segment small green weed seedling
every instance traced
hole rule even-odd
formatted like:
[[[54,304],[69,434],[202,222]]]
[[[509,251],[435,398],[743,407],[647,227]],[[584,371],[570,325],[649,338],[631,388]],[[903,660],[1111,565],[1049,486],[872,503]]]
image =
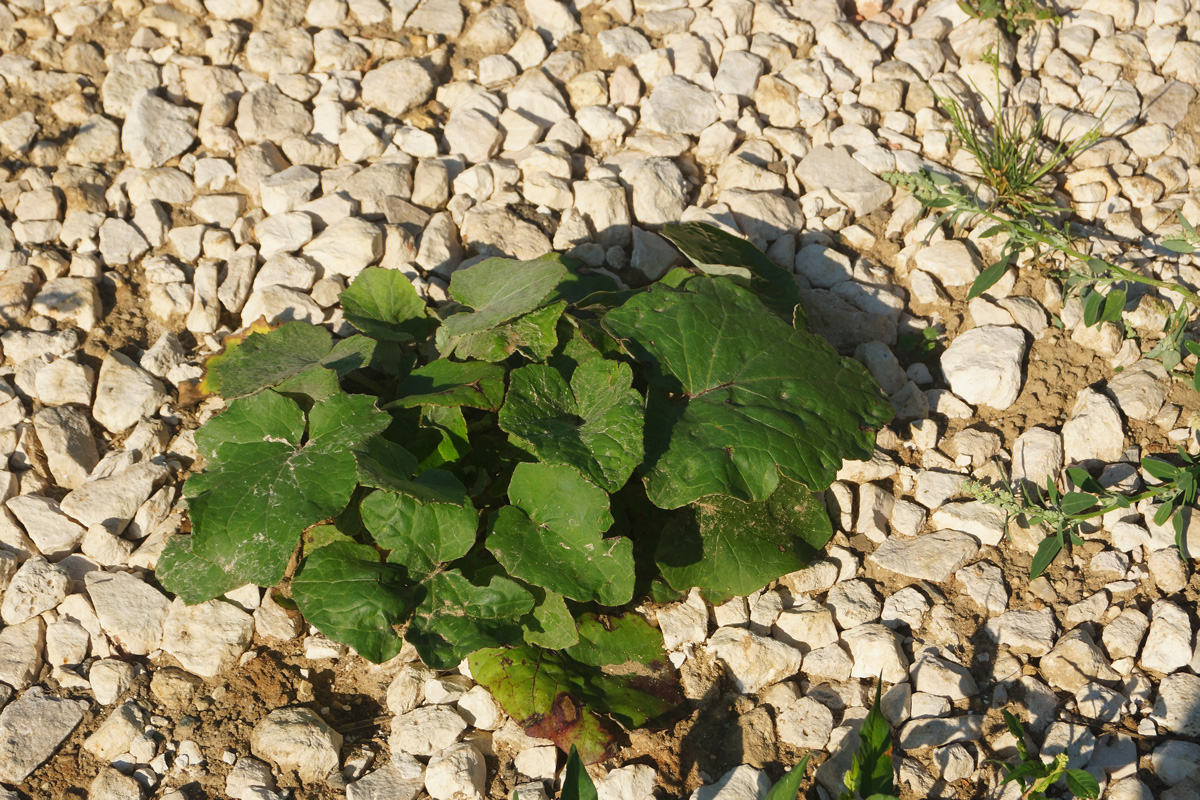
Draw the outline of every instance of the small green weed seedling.
[[[1007,34],[1019,36],[1039,21],[1049,21],[1056,25],[1061,23],[1062,17],[1051,8],[1044,5],[1037,0],[959,0],[958,7],[970,16],[977,19],[995,19]]]
[[[1016,781],[1022,788],[1021,800],[1046,800],[1046,791],[1062,780],[1073,796],[1082,800],[1096,800],[1099,796],[1099,785],[1094,776],[1083,770],[1067,768],[1068,755],[1064,752],[1059,754],[1051,761],[1045,762],[1031,755],[1025,743],[1023,726],[1017,718],[1007,710],[1003,710],[1004,719],[1011,734],[1015,736],[1020,762],[1014,765],[996,761],[1006,772],[1001,785]]]
[[[1180,467],[1158,458],[1146,457],[1141,460],[1141,467],[1160,483],[1132,496],[1104,487],[1084,469],[1075,467],[1066,469],[1067,477],[1076,489],[1063,492],[1048,478],[1045,491],[1033,490],[1027,485],[988,486],[976,481],[968,481],[964,489],[971,496],[1002,509],[1020,525],[1040,524],[1051,531],[1041,542],[1031,564],[1031,579],[1040,576],[1067,546],[1084,543],[1079,534],[1082,524],[1114,510],[1130,508],[1146,499],[1160,503],[1154,517],[1156,526],[1171,521],[1176,535],[1176,545],[1184,559],[1189,559],[1182,508],[1195,502],[1200,481],[1200,462],[1179,447],[1179,458],[1184,463]]]
[[[1126,286],[1140,284],[1173,294],[1179,299],[1166,321],[1162,338],[1144,357],[1159,360],[1169,372],[1179,366],[1185,353],[1200,357],[1200,343],[1184,338],[1191,320],[1200,309],[1200,295],[1183,285],[1143,274],[1132,266],[1126,266],[1090,255],[1066,222],[1051,224],[1056,214],[1066,209],[1041,209],[1035,201],[999,202],[1001,183],[995,186],[997,200],[986,201],[963,181],[944,173],[925,170],[913,174],[887,173],[883,177],[895,185],[908,189],[928,211],[939,215],[933,227],[947,225],[951,230],[986,219],[990,224],[980,238],[1004,236],[1000,260],[983,270],[970,287],[968,300],[981,295],[996,284],[1020,254],[1030,250],[1035,257],[1052,252],[1065,257],[1067,266],[1063,279],[1064,295],[1077,294],[1082,302],[1083,324],[1120,323],[1128,298]],[[973,496],[1004,509],[1018,520],[1043,524],[1052,532],[1043,540],[1032,562],[1032,576],[1040,575],[1067,545],[1080,543],[1080,524],[1116,508],[1127,508],[1145,498],[1160,500],[1155,525],[1171,520],[1182,557],[1188,558],[1183,508],[1196,502],[1200,465],[1180,447],[1180,466],[1155,458],[1143,458],[1142,467],[1161,483],[1137,495],[1127,497],[1102,487],[1083,469],[1068,470],[1068,477],[1076,490],[1063,492],[1051,480],[1044,491],[1028,487],[967,485]],[[1022,138],[1001,132],[974,142],[1010,141],[1004,152],[1022,154],[1003,163],[1015,165],[1016,174],[1044,178],[1089,144],[1092,133],[1064,149],[1056,149],[1048,162],[1033,159],[1041,126],[1035,126],[1036,136]],[[1178,212],[1181,233],[1163,239],[1162,248],[1182,255],[1200,252],[1200,233]],[[968,140],[970,127],[959,105],[942,103],[961,139]],[[1200,368],[1191,375],[1193,387],[1200,392]]]
[[[612,278],[584,272],[556,254],[527,262],[492,257],[454,274],[448,290],[454,304],[429,310],[402,273],[373,267],[361,273],[340,297],[346,320],[362,333],[335,342],[323,327],[294,322],[230,341],[224,354],[210,360],[202,388],[229,404],[195,433],[205,466],[184,485],[193,533],[170,540],[157,567],[159,581],[189,604],[205,602],[241,585],[283,586],[310,624],[376,663],[393,658],[407,641],[433,669],[451,669],[467,658],[472,673],[530,733],[577,749],[589,763],[606,756],[621,729],[660,720],[680,702],[680,693],[657,630],[628,608],[647,597],[665,601],[697,587],[712,601],[748,594],[809,563],[833,534],[820,498],[844,460],[870,458],[876,430],[892,417],[891,404],[866,371],[805,328],[795,280],[747,242],[708,226],[685,223],[663,231],[693,263],[644,289],[620,290]]]

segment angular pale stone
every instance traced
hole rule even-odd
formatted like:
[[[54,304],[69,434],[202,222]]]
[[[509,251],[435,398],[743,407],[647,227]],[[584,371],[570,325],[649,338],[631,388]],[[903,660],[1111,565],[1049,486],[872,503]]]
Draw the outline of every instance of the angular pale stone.
[[[741,628],[721,628],[709,639],[708,648],[712,655],[723,663],[727,673],[740,692],[751,694],[794,675],[800,668],[802,656],[799,650],[780,642],[762,637]]]
[[[331,770],[339,766],[343,737],[331,728],[314,712],[307,707],[276,709],[256,725],[251,736],[251,750],[259,757],[275,763],[283,769],[295,769],[301,779],[310,782],[322,781]]]
[[[801,160],[796,169],[796,175],[807,190],[812,191],[826,189],[853,211],[857,217],[866,216],[882,206],[892,198],[893,188],[875,176],[844,149],[821,146],[815,148]]]
[[[947,581],[953,573],[965,565],[978,551],[978,542],[970,535],[956,531],[943,530],[914,537],[892,536],[868,558],[875,565],[906,577],[940,583]]]
[[[961,333],[942,354],[941,365],[953,392],[971,405],[986,405],[999,410],[1006,409],[1016,401],[1022,386],[1022,362],[1027,348],[1025,332],[1020,329],[1010,327],[984,326]]]
[[[16,784],[22,782],[39,766],[52,756],[80,722],[89,704],[85,701],[47,697],[41,687],[34,687],[4,708],[0,715],[0,781]]]
[[[206,678],[212,678],[233,667],[250,644],[254,626],[252,616],[230,603],[215,600],[189,607],[181,599],[176,598],[164,623],[162,648],[176,658],[189,671]]]
[[[93,571],[85,576],[85,585],[105,633],[131,654],[146,655],[162,646],[163,626],[171,603],[162,593],[130,574]]]

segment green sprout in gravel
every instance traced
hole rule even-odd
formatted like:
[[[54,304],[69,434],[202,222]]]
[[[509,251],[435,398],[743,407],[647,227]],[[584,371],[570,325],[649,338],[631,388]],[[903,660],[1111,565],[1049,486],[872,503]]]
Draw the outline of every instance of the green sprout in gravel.
[[[1015,766],[996,761],[1006,772],[1002,785],[1016,781],[1022,788],[1021,800],[1047,800],[1046,792],[1061,780],[1065,782],[1067,789],[1073,796],[1082,800],[1096,800],[1099,796],[1099,783],[1092,774],[1084,770],[1067,768],[1068,755],[1064,750],[1047,763],[1029,753],[1025,742],[1023,726],[1017,718],[1007,710],[1002,710],[1003,715],[1010,733],[1014,736],[1020,760]]]
[[[402,272],[369,267],[340,295],[346,321],[362,333],[335,341],[324,327],[295,322],[229,340],[225,353],[211,359],[201,388],[229,404],[195,433],[204,466],[184,486],[193,533],[170,540],[157,567],[161,584],[190,604],[206,602],[244,584],[279,585],[314,627],[376,663],[393,658],[409,643],[431,669],[451,670],[467,659],[473,676],[532,734],[578,750],[589,763],[608,757],[622,729],[665,722],[683,700],[659,632],[632,608],[646,597],[665,602],[696,588],[713,603],[748,594],[809,564],[833,534],[820,497],[846,459],[870,458],[876,430],[893,416],[887,398],[859,363],[843,357],[804,325],[795,279],[747,242],[703,224],[681,224],[663,230],[694,266],[672,270],[654,285],[631,290],[555,254],[527,261],[491,257],[452,275],[447,306],[429,309]]]
[[[977,19],[996,19],[1007,34],[1020,36],[1039,21],[1048,21],[1054,24],[1061,24],[1062,17],[1051,8],[1035,0],[959,0],[958,7],[970,16]]]

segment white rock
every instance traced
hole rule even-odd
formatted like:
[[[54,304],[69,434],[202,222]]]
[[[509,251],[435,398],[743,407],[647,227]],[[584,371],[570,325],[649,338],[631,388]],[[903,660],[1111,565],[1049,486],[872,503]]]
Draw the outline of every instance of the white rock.
[[[800,651],[781,642],[759,636],[741,628],[720,628],[708,641],[708,651],[723,663],[727,674],[741,693],[750,694],[794,675],[800,668],[802,657]]]
[[[43,665],[42,653],[45,645],[45,624],[41,617],[34,617],[18,625],[9,625],[0,630],[0,682],[12,687],[18,691],[26,690],[38,676]]]
[[[978,258],[972,250],[961,240],[953,239],[940,241],[918,250],[914,258],[916,268],[929,273],[938,279],[944,286],[953,287],[971,284],[980,272]]]
[[[1131,419],[1150,421],[1158,414],[1167,398],[1170,382],[1166,372],[1160,362],[1143,359],[1128,367],[1108,381],[1107,392],[1113,399],[1124,414]]]
[[[42,687],[33,687],[0,711],[0,781],[16,784],[22,782],[39,766],[51,757],[80,722],[89,705],[86,701],[65,699],[46,696]]]
[[[153,415],[168,398],[162,383],[139,367],[128,357],[117,351],[109,351],[103,360],[100,369],[95,402],[92,412],[97,421],[112,433],[123,433],[144,418]]]
[[[900,683],[908,678],[908,660],[904,653],[900,640],[894,631],[884,625],[876,623],[867,623],[842,632],[842,639],[849,648],[853,659],[851,678],[876,678],[892,683]]]
[[[83,539],[85,529],[61,512],[59,504],[50,498],[36,495],[20,495],[7,501],[6,507],[17,519],[39,551],[47,557],[57,561],[67,556],[77,548]]]
[[[414,761],[415,769],[408,769],[397,766],[395,757],[391,762],[347,785],[346,792],[347,800],[413,800],[424,789],[424,770],[422,765]]]
[[[557,755],[557,749],[551,745],[525,748],[514,758],[514,765],[519,773],[531,779],[544,781],[552,779],[556,773]]]
[[[383,255],[383,234],[379,226],[362,219],[348,217],[333,224],[304,247],[304,255],[322,267],[327,274],[331,273],[353,278]]]
[[[425,788],[433,800],[468,800],[472,798],[483,798],[485,789],[486,769],[483,757],[473,744],[460,743],[451,746],[430,759],[425,775]]]
[[[700,644],[708,637],[708,614],[707,607],[699,593],[693,590],[684,602],[669,605],[659,609],[656,613],[658,624],[664,639],[664,647],[669,651],[677,650],[687,644]]]
[[[881,605],[875,592],[866,581],[856,579],[841,581],[831,588],[827,595],[825,604],[831,611],[836,625],[842,629],[852,628],[861,624],[878,620],[881,610]]]
[[[1158,696],[1155,701],[1152,720],[1167,731],[1189,737],[1200,735],[1200,677],[1185,673],[1180,673],[1166,676],[1159,685]]]
[[[1123,426],[1117,407],[1108,397],[1089,388],[1084,388],[1079,393],[1068,419],[1062,428],[1062,435],[1065,459],[1068,464],[1085,464],[1091,462],[1111,463],[1121,460],[1125,445]]]
[[[503,710],[493,695],[485,688],[481,686],[474,686],[459,699],[456,706],[460,716],[472,727],[478,730],[496,731],[503,723],[505,718]]]
[[[910,578],[942,583],[946,581],[978,552],[978,544],[972,536],[956,531],[943,530],[914,537],[891,537],[878,548],[869,558],[871,562],[882,568]]]
[[[1145,669],[1164,674],[1175,672],[1185,666],[1191,661],[1193,632],[1188,614],[1175,604],[1165,600],[1158,600],[1152,608],[1150,626],[1139,663]]]
[[[808,750],[823,750],[827,745],[834,726],[832,712],[818,701],[810,697],[801,697],[786,707],[777,715],[776,728],[780,740],[789,745]]]
[[[134,166],[143,169],[159,167],[188,150],[196,138],[197,111],[175,105],[156,96],[152,91],[144,89],[134,94],[122,129],[121,144]]]
[[[389,739],[389,745],[394,753],[406,753],[418,756],[432,755],[445,749],[455,743],[468,726],[460,715],[447,706],[426,706],[394,717],[392,721],[392,730]]]
[[[88,526],[101,525],[114,535],[121,534],[140,507],[152,494],[156,485],[167,479],[169,471],[168,467],[150,462],[142,462],[111,476],[90,481],[75,489],[63,498],[61,507],[64,512]]]
[[[136,779],[126,775],[112,767],[106,766],[101,768],[91,783],[88,790],[88,797],[94,800],[142,800],[142,787]]]
[[[1000,568],[992,564],[981,561],[963,568],[956,573],[955,578],[975,604],[990,617],[1004,612],[1008,603],[1008,594]]]
[[[171,603],[162,593],[128,573],[108,573],[96,570],[88,573],[83,581],[105,633],[129,653],[136,655],[146,655],[162,646],[163,627]]]
[[[911,676],[915,689],[920,692],[945,697],[954,702],[974,696],[979,691],[976,683],[970,672],[964,667],[939,656],[927,649],[918,656],[911,669]]]
[[[1120,680],[1121,675],[1112,669],[1102,651],[1081,627],[1062,635],[1050,652],[1041,657],[1039,667],[1042,676],[1051,686],[1074,693],[1090,683],[1096,682],[1111,685]]]
[[[93,694],[100,705],[110,705],[129,689],[138,671],[137,665],[122,660],[108,658],[94,661],[89,669],[88,676]]]
[[[1036,425],[1024,431],[1016,440],[1013,452],[1012,481],[1027,481],[1039,487],[1044,487],[1048,477],[1056,479],[1063,468],[1064,458],[1062,437],[1057,433]]]
[[[543,35],[555,41],[582,30],[580,24],[572,14],[568,5],[557,0],[524,0],[526,15],[532,28]]]
[[[94,281],[81,277],[61,277],[47,282],[31,302],[31,310],[35,313],[47,316],[63,324],[76,327],[86,332],[92,329],[101,316],[102,308],[99,294]]]
[[[225,785],[225,793],[234,800],[258,800],[261,796],[261,790],[275,791],[276,784],[270,767],[267,763],[251,756],[240,756],[226,778]]]
[[[194,606],[188,606],[177,597],[173,602],[164,626],[162,648],[176,658],[188,670],[202,677],[211,678],[236,665],[238,659],[249,645],[253,631],[253,620],[251,615],[229,603],[213,600]]]
[[[924,618],[931,608],[930,602],[923,594],[910,585],[892,594],[886,599],[880,617],[880,621],[889,628],[903,631],[905,627],[911,632],[918,632],[923,626]]]
[[[838,635],[831,611],[824,606],[810,600],[789,609],[785,609],[776,620],[774,625],[773,636],[783,642],[806,652],[828,646],[836,642]]]
[[[1023,330],[1009,327],[985,326],[968,330],[956,338],[942,355],[941,365],[953,392],[967,402],[976,405],[984,404],[999,410],[1006,409],[1016,401],[1022,385],[1021,366],[1026,350],[1026,339]]]
[[[1000,644],[1005,645],[1015,654],[1025,654],[1037,657],[1045,655],[1053,646],[1057,636],[1057,625],[1049,608],[1042,611],[1024,610],[1011,610],[1001,615],[989,624],[989,630],[994,631],[995,638]]]
[[[816,147],[800,161],[796,169],[796,175],[809,192],[825,188],[859,217],[866,216],[886,203],[891,199],[893,192],[891,187],[875,176],[851,156],[844,148]]]
[[[364,105],[380,110],[397,119],[428,100],[433,94],[434,82],[426,69],[415,59],[401,59],[388,62],[367,72],[361,83],[361,99]]]
[[[6,625],[17,625],[43,612],[57,607],[67,595],[71,586],[71,578],[64,569],[48,562],[41,555],[27,559],[16,572],[3,593],[3,601],[0,605],[0,616]]]
[[[321,781],[332,770],[339,766],[339,752],[344,738],[331,728],[311,709],[300,707],[276,709],[254,726],[250,743],[253,754],[286,769],[294,769],[302,780],[309,782]]]
[[[696,135],[718,120],[718,108],[711,94],[682,77],[671,75],[659,80],[644,103],[642,109],[643,123],[650,128],[663,133]]]
[[[932,513],[930,520],[933,527],[971,534],[976,539],[984,545],[999,546],[1005,535],[1007,518],[1002,510],[981,501],[965,501],[967,502],[945,504]]]
[[[730,770],[715,783],[698,788],[690,795],[689,800],[762,800],[772,786],[766,773],[749,765],[742,765]]]
[[[108,763],[127,751],[131,742],[137,737],[142,734],[149,723],[150,714],[138,701],[130,700],[115,708],[95,732],[83,742],[83,749],[103,762]]]

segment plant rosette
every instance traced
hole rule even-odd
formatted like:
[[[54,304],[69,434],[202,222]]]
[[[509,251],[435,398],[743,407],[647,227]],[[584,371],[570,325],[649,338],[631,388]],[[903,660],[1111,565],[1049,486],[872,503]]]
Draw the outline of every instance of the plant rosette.
[[[808,564],[833,534],[820,497],[845,459],[869,459],[876,430],[892,417],[891,405],[866,371],[806,328],[793,277],[746,242],[707,226],[685,223],[663,231],[694,264],[636,290],[554,254],[530,261],[490,258],[453,274],[445,307],[429,309],[402,272],[366,269],[340,296],[346,320],[361,333],[336,341],[324,327],[294,322],[228,339],[226,351],[210,360],[201,390],[224,398],[229,405],[195,433],[204,466],[184,486],[193,533],[170,540],[157,567],[161,583],[190,604],[204,602],[245,584],[283,587],[311,625],[375,663],[389,660],[408,642],[431,669],[452,669],[468,658],[471,673],[525,727],[592,762],[608,755],[622,728],[661,723],[682,701],[658,631],[629,609],[645,599],[668,601],[697,586],[712,601],[750,593]]]

